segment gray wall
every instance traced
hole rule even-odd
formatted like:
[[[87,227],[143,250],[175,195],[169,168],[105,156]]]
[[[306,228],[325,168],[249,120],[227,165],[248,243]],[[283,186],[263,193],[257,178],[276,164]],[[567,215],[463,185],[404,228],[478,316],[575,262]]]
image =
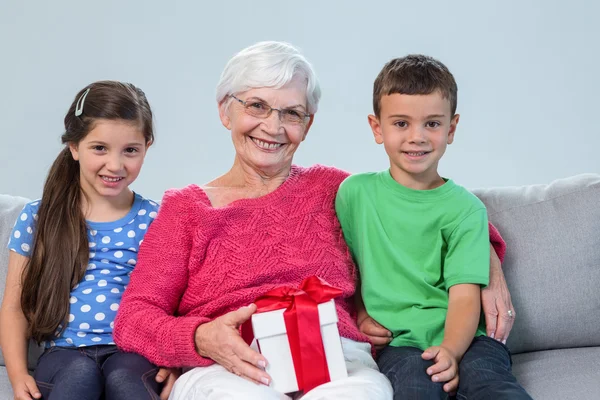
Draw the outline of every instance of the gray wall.
[[[583,172],[599,172],[600,119],[600,44],[599,3],[590,1],[373,1],[231,1],[227,2],[114,0],[97,2],[77,0],[34,1],[0,0],[0,193],[39,197],[47,169],[58,152],[63,116],[78,89],[101,78],[131,81],[145,90],[156,113],[157,141],[149,153],[142,173],[132,188],[147,196],[159,199],[166,188],[205,182],[227,170],[233,155],[228,132],[220,124],[213,92],[221,71],[229,57],[242,48],[260,40],[286,40],[301,48],[315,67],[322,84],[324,96],[312,130],[294,159],[299,165],[330,164],[355,172],[384,169],[388,165],[384,149],[373,142],[366,117],[371,111],[372,82],[382,65],[390,58],[413,52],[427,53],[444,61],[458,80],[460,123],[456,138],[441,164],[441,173],[468,187],[541,183]]]

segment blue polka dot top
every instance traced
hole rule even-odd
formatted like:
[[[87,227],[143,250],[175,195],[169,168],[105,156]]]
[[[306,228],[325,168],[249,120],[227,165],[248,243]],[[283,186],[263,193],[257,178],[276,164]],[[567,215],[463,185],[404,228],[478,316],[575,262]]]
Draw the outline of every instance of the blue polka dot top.
[[[78,347],[94,345],[114,345],[112,334],[115,318],[123,292],[127,287],[130,275],[137,261],[137,255],[145,233],[157,214],[158,204],[135,194],[134,203],[130,211],[125,217],[113,222],[99,222],[87,221],[90,253],[86,273],[82,281],[70,293],[70,310],[67,327],[60,334],[57,330],[54,338],[46,343],[46,347],[56,346],[71,347]],[[9,249],[27,257],[31,256],[35,226],[39,204],[39,200],[27,204],[17,219],[8,244]]]

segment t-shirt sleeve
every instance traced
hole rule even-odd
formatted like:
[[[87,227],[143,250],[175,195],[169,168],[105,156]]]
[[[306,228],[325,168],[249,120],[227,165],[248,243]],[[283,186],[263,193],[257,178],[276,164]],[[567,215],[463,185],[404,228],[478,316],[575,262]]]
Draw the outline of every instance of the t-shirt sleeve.
[[[9,239],[8,246],[9,250],[13,251],[23,256],[30,257],[33,245],[35,224],[37,217],[37,202],[26,204],[17,218]]]
[[[473,212],[462,220],[453,231],[447,241],[447,253],[444,261],[443,274],[446,290],[457,284],[478,284],[485,288],[489,282],[489,271],[490,249],[487,214],[485,208]]]
[[[337,192],[335,203],[336,213],[341,226],[345,241],[349,248],[352,254],[353,252],[352,241],[351,237],[352,231],[352,227],[350,221],[351,212],[349,206],[349,197],[348,182],[344,181],[340,186]]]
[[[158,214],[159,209],[159,205],[158,203],[151,200],[145,199],[143,205],[142,204],[142,209],[144,209],[146,213],[144,216],[146,216],[145,222],[146,222],[148,228],[150,227],[156,218]]]

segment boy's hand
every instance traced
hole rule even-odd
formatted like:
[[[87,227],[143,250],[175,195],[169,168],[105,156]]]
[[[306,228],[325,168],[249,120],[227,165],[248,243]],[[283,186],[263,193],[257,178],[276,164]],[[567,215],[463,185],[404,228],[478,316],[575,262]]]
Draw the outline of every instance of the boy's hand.
[[[362,313],[364,314],[358,317],[357,323],[360,331],[367,336],[376,349],[378,350],[384,347],[390,343],[392,339],[392,335],[391,332],[377,322],[366,313]]]
[[[40,399],[42,396],[39,390],[33,377],[28,374],[23,375],[18,377],[14,380],[13,386],[14,398],[16,400],[25,400]]]
[[[423,352],[422,357],[425,360],[432,360],[436,363],[427,369],[427,374],[431,376],[433,382],[448,382],[443,386],[443,390],[448,393],[455,393],[458,387],[459,378],[458,373],[458,362],[457,357],[446,348],[441,346],[431,346]]]
[[[160,368],[156,376],[155,380],[160,383],[163,383],[163,388],[160,395],[160,400],[167,400],[169,396],[174,384],[176,380],[181,374],[181,369],[177,368]]]

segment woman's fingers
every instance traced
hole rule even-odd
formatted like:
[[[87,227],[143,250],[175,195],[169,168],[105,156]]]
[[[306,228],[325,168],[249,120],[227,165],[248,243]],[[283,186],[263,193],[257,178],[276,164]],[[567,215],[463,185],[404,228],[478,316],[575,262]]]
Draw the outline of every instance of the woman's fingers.
[[[482,290],[481,297],[482,307],[485,315],[487,335],[500,341],[505,343],[509,335],[514,323],[515,313],[511,298],[501,266],[500,261],[496,254],[492,248],[490,262],[490,277],[489,284],[486,288]]]
[[[497,305],[499,317],[497,323],[496,330],[496,334],[495,338],[501,342],[506,343],[506,341],[512,328],[516,314],[512,307],[512,303],[509,296],[508,299],[506,296],[502,298],[497,300]]]
[[[210,358],[231,372],[239,376],[255,382],[267,385],[271,383],[271,378],[264,370],[267,364],[266,358],[251,348],[240,336],[238,327],[244,322],[249,319],[256,310],[256,306],[254,304],[228,313],[198,328],[196,341],[201,344],[197,347],[202,351],[201,355]]]
[[[251,364],[240,359],[231,369],[231,372],[241,377],[256,383],[262,384],[267,386],[271,383],[271,379],[269,375],[264,371]]]
[[[260,353],[249,347],[238,335],[239,341],[238,339],[232,349],[239,361],[232,366],[232,372],[237,373],[254,381],[262,384],[269,385],[271,381],[271,378],[264,370],[267,364],[267,360]]]
[[[259,353],[246,344],[246,343],[241,337],[237,336],[234,341],[232,348],[233,352],[239,359],[248,363],[258,368],[266,368],[267,362],[263,355]]]

